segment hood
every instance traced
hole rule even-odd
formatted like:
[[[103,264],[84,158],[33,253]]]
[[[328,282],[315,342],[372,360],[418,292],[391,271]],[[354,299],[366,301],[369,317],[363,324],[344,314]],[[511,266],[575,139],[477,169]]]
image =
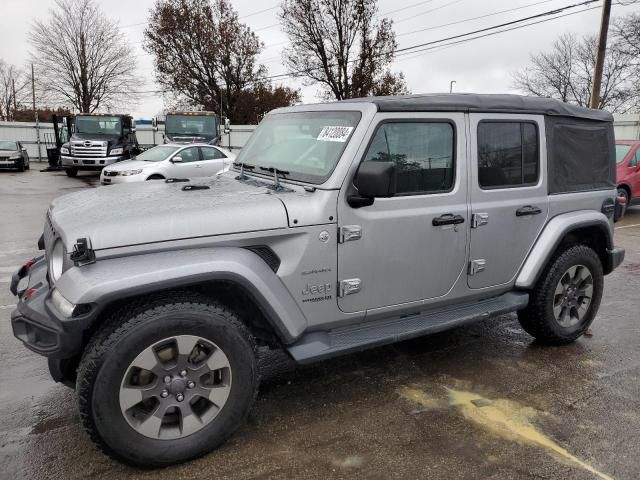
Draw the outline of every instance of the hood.
[[[117,171],[119,172],[128,170],[142,169],[157,165],[163,162],[155,162],[139,160],[125,160],[108,166],[103,170],[110,171]]]
[[[61,235],[68,252],[78,238],[89,237],[94,250],[131,245],[244,232],[284,228],[288,227],[287,216],[283,203],[264,186],[257,186],[240,182],[231,177],[222,177],[190,182],[171,183],[159,182],[143,182],[102,187],[69,194],[58,198],[52,202],[49,214],[55,230]],[[186,185],[203,185],[211,188],[199,190],[182,190]]]

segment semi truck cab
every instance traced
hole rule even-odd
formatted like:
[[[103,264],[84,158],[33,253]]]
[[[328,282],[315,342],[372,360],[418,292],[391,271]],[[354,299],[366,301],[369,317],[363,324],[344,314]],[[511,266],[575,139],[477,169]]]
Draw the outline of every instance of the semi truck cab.
[[[69,141],[63,144],[60,151],[61,164],[68,176],[75,177],[79,170],[100,170],[106,166],[122,160],[128,159],[140,152],[135,130],[135,123],[132,117],[126,114],[97,114],[81,114],[71,117],[66,117],[67,127],[70,133]]]
[[[202,111],[195,112],[170,112],[166,114],[165,125],[164,143],[176,143],[180,144],[195,143],[205,143],[213,145],[218,145],[220,140],[219,127],[219,121],[217,116],[214,112]]]

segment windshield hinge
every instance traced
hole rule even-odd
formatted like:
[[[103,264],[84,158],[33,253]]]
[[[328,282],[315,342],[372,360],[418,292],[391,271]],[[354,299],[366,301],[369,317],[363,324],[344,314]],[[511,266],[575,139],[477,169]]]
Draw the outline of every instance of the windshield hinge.
[[[77,239],[72,251],[70,258],[76,266],[81,266],[91,264],[96,262],[95,254],[91,246],[91,242],[89,238],[81,238]]]

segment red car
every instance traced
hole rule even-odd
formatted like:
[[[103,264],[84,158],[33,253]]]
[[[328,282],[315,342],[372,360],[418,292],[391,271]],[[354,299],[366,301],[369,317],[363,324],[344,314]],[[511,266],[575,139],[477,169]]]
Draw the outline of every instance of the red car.
[[[636,203],[640,203],[640,141],[634,141],[620,140],[616,142],[617,179],[618,191],[619,196],[625,196],[627,206]]]

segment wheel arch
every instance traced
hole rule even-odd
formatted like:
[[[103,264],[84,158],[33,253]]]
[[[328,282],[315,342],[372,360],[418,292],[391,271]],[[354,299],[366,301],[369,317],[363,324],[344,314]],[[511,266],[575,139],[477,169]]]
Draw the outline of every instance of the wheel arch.
[[[86,266],[72,268],[62,276],[56,286],[65,298],[76,304],[88,304],[92,306],[91,315],[81,321],[78,327],[85,336],[90,335],[114,312],[149,296],[168,295],[176,291],[194,291],[225,304],[242,316],[250,330],[265,343],[290,344],[303,333],[307,325],[306,318],[284,284],[266,262],[257,254],[245,248],[226,247],[162,252],[104,260]]]
[[[632,194],[630,185],[629,185],[625,183],[621,183],[617,185],[617,189],[625,189],[628,195],[628,201],[630,202],[632,199]]]
[[[549,221],[536,241],[519,272],[515,284],[517,288],[530,289],[535,285],[540,275],[556,252],[572,244],[584,244],[594,249],[602,262],[604,273],[608,274],[612,269],[608,268],[608,257],[607,252],[614,248],[612,228],[607,218],[603,213],[595,211],[580,211],[558,215]]]
[[[166,178],[163,174],[157,173],[152,173],[151,175],[147,176],[148,177],[144,180],[159,180],[166,179]]]

